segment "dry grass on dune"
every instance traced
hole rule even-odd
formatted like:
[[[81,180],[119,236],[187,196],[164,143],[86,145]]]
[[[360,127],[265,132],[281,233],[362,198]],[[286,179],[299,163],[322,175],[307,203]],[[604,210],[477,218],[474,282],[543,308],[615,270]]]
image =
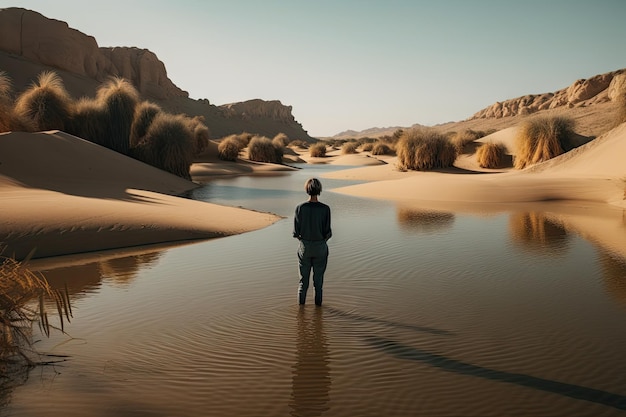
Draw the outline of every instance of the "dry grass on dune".
[[[259,162],[276,163],[282,163],[283,151],[283,147],[275,145],[269,138],[260,136],[254,136],[248,145],[248,158],[253,161]]]
[[[101,86],[96,93],[96,100],[100,105],[104,112],[104,118],[106,122],[102,128],[104,133],[103,145],[122,154],[128,155],[130,147],[130,135],[136,107],[139,103],[139,94],[135,87],[129,82],[122,78],[112,78]]]
[[[278,133],[272,140],[272,142],[276,145],[274,146],[286,147],[289,143],[290,141],[288,136],[284,133]]]
[[[194,154],[198,155],[204,151],[208,146],[210,139],[210,131],[204,122],[205,122],[205,118],[202,116],[195,116],[191,118],[188,118],[189,126],[193,136]]]
[[[235,135],[231,135],[221,140],[218,145],[218,158],[225,161],[235,161],[238,157],[240,152],[244,147],[242,141]]]
[[[131,148],[137,146],[146,134],[149,127],[156,115],[162,112],[161,107],[154,103],[147,101],[143,101],[136,106],[129,140]]]
[[[132,156],[148,164],[186,179],[191,179],[189,170],[193,159],[193,134],[189,128],[188,122],[184,116],[164,113],[159,113],[150,125],[143,139],[132,151]]]
[[[405,132],[398,142],[396,151],[398,158],[398,168],[402,170],[415,170],[422,171],[440,168],[445,168],[453,166],[457,156],[457,149],[446,136],[432,129],[424,128],[416,128]]]
[[[26,119],[32,120],[35,130],[39,131],[52,130],[56,129],[65,131],[72,114],[74,102],[66,90],[61,79],[56,73],[50,71],[46,71],[39,74],[37,81],[35,82],[16,99],[15,106],[15,113]]]
[[[19,131],[31,132],[35,130],[32,121],[16,113],[14,107],[12,96],[12,83],[9,77],[2,71],[0,71],[0,132]]]
[[[309,147],[309,152],[311,157],[325,157],[326,155],[326,144],[322,142],[317,142]]]
[[[394,151],[393,150],[390,146],[384,143],[379,141],[374,144],[371,150],[372,155],[392,155]]]
[[[361,147],[361,150],[365,152],[369,152],[372,151],[373,147],[374,147],[374,143],[369,142],[365,142]]]
[[[356,142],[348,142],[344,143],[341,149],[342,154],[354,154],[358,152],[357,147],[358,149],[359,144]]]
[[[481,132],[475,131],[471,129],[466,129],[462,131],[452,134],[450,139],[456,148],[459,154],[466,153],[468,150],[468,146],[478,139],[482,136]]]
[[[571,149],[569,142],[573,136],[574,120],[564,117],[546,117],[540,116],[529,120],[522,124],[519,129],[516,138],[517,152],[514,163],[515,168],[522,169],[526,167],[537,163],[546,161],[563,153],[565,149]]]
[[[104,126],[106,122],[105,115],[99,103],[93,99],[84,97],[75,102],[74,110],[71,121],[67,129],[67,132],[96,144],[104,146],[105,134]]]
[[[49,335],[52,329],[64,330],[64,318],[69,322],[71,315],[71,308],[67,291],[63,292],[52,289],[44,278],[27,269],[24,264],[7,257],[0,257],[0,378],[5,376],[6,365],[19,362],[24,362],[28,365],[36,364],[32,359],[32,333],[33,323],[38,322],[41,330],[45,335]],[[55,304],[60,322],[60,328],[50,324],[45,307],[45,300],[51,300]],[[39,299],[38,305],[33,306],[33,301]]]
[[[491,142],[482,144],[477,150],[476,153],[477,161],[480,167],[485,168],[491,169],[495,169],[503,167],[504,165],[506,153],[506,149],[504,145],[500,143],[489,143]]]

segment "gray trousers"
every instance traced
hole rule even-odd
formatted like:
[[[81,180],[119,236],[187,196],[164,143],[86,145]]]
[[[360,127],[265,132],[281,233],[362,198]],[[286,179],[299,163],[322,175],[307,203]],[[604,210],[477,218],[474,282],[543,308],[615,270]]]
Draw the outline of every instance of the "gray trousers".
[[[313,283],[315,290],[315,305],[322,305],[322,290],[325,270],[326,270],[329,251],[326,241],[311,241],[301,240],[298,249],[299,271],[299,277],[298,296],[299,304],[305,304],[306,299],[306,295],[309,285],[311,270],[313,270]]]

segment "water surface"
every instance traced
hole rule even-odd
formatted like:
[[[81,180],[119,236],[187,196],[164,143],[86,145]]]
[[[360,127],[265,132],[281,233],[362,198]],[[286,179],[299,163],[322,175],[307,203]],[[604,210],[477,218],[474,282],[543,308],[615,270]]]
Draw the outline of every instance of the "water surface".
[[[192,198],[276,213],[286,218],[260,231],[176,247],[106,253],[79,261],[50,260],[41,267],[54,286],[67,280],[73,299],[74,320],[67,329],[72,338],[58,335],[38,343],[39,350],[71,356],[67,363],[33,370],[27,382],[14,388],[0,414],[10,416],[588,416],[618,416],[626,412],[626,261],[585,239],[539,208],[531,211],[467,214],[400,207],[388,202],[356,198],[333,193],[332,188],[351,183],[338,180],[323,180],[325,189],[320,198],[333,209],[333,229],[323,308],[296,306],[297,273],[296,242],[291,236],[294,206],[304,199],[304,179],[338,167],[314,166],[289,174],[214,180],[192,193]]]

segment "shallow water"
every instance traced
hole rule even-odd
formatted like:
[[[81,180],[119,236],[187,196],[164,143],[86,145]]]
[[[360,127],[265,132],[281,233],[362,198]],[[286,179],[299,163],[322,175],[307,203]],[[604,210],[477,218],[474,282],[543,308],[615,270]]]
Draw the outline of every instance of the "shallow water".
[[[301,187],[306,178],[338,167],[314,166],[287,175],[218,179],[193,192],[191,198],[278,213],[286,218],[265,229],[241,235],[164,249],[149,249],[109,254],[77,262],[52,261],[41,267],[54,286],[67,281],[72,294],[74,318],[67,330],[72,338],[57,335],[38,344],[38,350],[70,356],[69,360],[53,367],[35,368],[27,382],[14,388],[0,414],[5,416],[454,416],[612,416],[626,413],[626,261],[581,237],[539,210],[471,215],[402,208],[387,202],[362,199],[332,193],[332,189],[350,182],[325,179],[321,199],[333,208],[333,229],[323,308],[296,306],[296,241],[291,238],[293,208],[305,197]]]

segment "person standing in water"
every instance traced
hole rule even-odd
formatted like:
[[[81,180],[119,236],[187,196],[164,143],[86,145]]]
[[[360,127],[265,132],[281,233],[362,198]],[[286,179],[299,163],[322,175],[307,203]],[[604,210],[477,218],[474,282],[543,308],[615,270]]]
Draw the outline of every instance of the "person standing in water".
[[[305,304],[307,291],[309,286],[311,269],[313,271],[313,283],[315,290],[315,304],[321,307],[324,275],[326,269],[329,252],[327,242],[332,236],[331,225],[331,211],[329,206],[317,200],[322,190],[322,183],[316,178],[311,178],[306,181],[304,189],[309,196],[309,200],[296,206],[294,221],[293,237],[299,240],[298,256],[299,264],[299,274],[298,301],[300,305]]]

